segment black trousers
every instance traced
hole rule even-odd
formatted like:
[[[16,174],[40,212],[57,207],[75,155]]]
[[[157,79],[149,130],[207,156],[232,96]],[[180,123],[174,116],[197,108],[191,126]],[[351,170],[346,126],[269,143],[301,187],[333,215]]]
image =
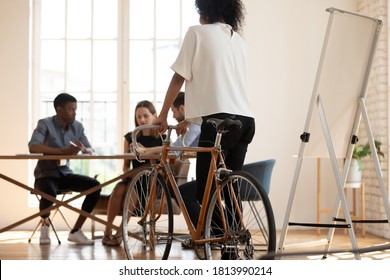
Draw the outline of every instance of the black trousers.
[[[87,190],[100,184],[96,179],[87,176],[75,174],[68,174],[60,177],[56,177],[40,178],[35,180],[35,187],[41,191],[55,198],[57,194],[62,191],[70,191],[81,192]],[[86,196],[83,202],[81,209],[86,212],[91,213],[96,204],[100,194],[100,189]],[[39,209],[41,211],[51,206],[54,203],[46,199],[42,198],[40,201]],[[47,213],[41,216],[46,219],[51,213]]]
[[[223,119],[228,118],[240,120],[243,126],[238,130],[233,130],[228,132],[222,136],[221,145],[226,165],[230,169],[234,171],[241,170],[245,160],[247,149],[253,138],[255,133],[255,123],[254,118],[235,115],[225,114],[215,114],[203,118],[203,122],[201,128],[201,132],[199,140],[199,146],[204,147],[213,147],[217,131],[212,124],[206,124],[207,119],[212,118],[216,118]],[[211,160],[211,153],[197,153],[196,172],[196,179],[197,183],[196,190],[196,197],[199,203],[201,203],[203,198],[204,193]]]
[[[227,114],[218,114],[207,117],[204,117],[199,141],[199,146],[206,147],[210,147],[214,145],[216,134],[216,129],[210,124],[206,124],[206,120],[211,117],[223,119],[227,117],[235,119],[239,119],[242,123],[241,129],[229,132],[223,135],[221,145],[227,167],[234,171],[241,170],[244,162],[248,146],[254,137],[255,129],[255,123],[253,118],[238,116],[234,116]],[[180,186],[179,189],[192,222],[196,227],[198,219],[207,179],[211,158],[210,153],[197,153],[196,172],[196,181],[186,183]],[[215,223],[220,224],[219,219],[220,215],[216,214],[217,217],[213,218]]]
[[[179,186],[179,190],[188,213],[190,218],[192,222],[195,227],[197,226],[198,219],[200,211],[200,205],[197,200],[196,197],[196,181],[190,181]]]

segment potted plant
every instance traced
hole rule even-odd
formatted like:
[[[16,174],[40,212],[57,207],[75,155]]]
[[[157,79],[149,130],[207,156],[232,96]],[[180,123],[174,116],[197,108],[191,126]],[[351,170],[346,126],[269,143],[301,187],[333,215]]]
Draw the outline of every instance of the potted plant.
[[[352,156],[352,159],[350,168],[349,173],[347,179],[347,183],[356,185],[356,187],[359,187],[361,182],[361,172],[364,166],[364,164],[363,159],[371,155],[371,151],[369,143],[368,142],[364,145],[355,145]],[[377,140],[374,140],[375,145],[377,154],[380,156],[384,157],[384,153],[381,150],[381,142]]]

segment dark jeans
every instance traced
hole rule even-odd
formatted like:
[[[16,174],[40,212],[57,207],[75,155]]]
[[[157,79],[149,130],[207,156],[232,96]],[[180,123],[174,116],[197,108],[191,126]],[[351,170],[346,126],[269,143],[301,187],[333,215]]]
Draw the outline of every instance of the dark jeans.
[[[59,177],[55,177],[41,178],[35,180],[35,187],[41,191],[55,198],[59,192],[70,191],[81,192],[87,190],[100,184],[96,179],[87,176],[74,174],[70,174],[63,176]],[[91,213],[96,204],[100,194],[100,189],[86,196],[83,202],[81,210]],[[40,201],[39,209],[41,211],[51,206],[54,203],[46,199],[42,198]],[[50,213],[47,213],[41,216],[43,218],[49,217]]]

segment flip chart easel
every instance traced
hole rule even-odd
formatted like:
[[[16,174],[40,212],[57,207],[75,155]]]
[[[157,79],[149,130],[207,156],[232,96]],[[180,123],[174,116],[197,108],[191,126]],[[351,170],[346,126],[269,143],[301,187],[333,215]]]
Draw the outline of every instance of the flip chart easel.
[[[354,146],[358,140],[357,135],[362,117],[372,151],[376,150],[365,103],[366,92],[370,71],[382,24],[381,20],[333,8],[325,10],[330,13],[313,91],[304,130],[300,136],[301,142],[295,171],[278,248],[277,255],[281,255],[285,247],[285,240],[289,226],[303,226],[326,227],[330,228],[326,244],[326,251],[330,248],[335,228],[347,228],[356,260],[360,259],[357,242],[343,189],[347,178]],[[328,224],[302,223],[289,222],[299,176],[304,158],[316,158],[330,158],[332,168],[338,191],[338,197],[335,207],[333,222]],[[387,217],[386,222],[390,221],[390,212],[378,155],[376,153],[372,153],[373,159]],[[337,219],[341,204],[345,219]],[[340,170],[337,159],[345,159],[344,164]]]

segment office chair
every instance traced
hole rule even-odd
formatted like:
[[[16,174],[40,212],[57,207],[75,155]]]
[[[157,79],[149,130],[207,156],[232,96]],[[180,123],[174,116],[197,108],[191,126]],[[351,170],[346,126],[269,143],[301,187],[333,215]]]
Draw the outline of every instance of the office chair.
[[[66,218],[60,208],[62,207],[57,207],[59,208],[56,208],[53,215],[52,214],[52,218],[49,217],[48,219],[50,226],[51,226],[59,244],[61,244],[61,242],[59,238],[56,230],[53,223],[55,216],[59,213],[62,218],[65,222],[70,231],[71,229],[71,227],[68,222]],[[60,191],[56,193],[58,194],[56,195],[61,195],[61,201],[64,201],[66,195],[72,194],[72,191]],[[33,237],[40,226],[41,225],[41,221],[39,221],[37,225],[33,231],[28,241],[30,243]],[[35,195],[39,202],[40,200],[41,199],[39,195],[35,194]]]
[[[243,166],[242,170],[247,172],[255,177],[259,182],[266,192],[268,195],[270,191],[270,185],[272,173],[276,160],[274,159],[267,159],[269,160],[260,161],[247,164]],[[255,198],[251,198],[255,200],[257,199]]]

